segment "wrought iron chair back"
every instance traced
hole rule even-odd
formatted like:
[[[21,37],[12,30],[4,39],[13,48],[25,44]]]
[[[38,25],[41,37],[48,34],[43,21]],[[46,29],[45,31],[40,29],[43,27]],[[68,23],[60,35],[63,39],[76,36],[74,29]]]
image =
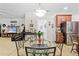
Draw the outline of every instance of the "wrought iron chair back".
[[[48,56],[48,55],[53,53],[53,56],[55,56],[56,51],[56,47],[52,47],[44,48],[35,48],[29,47],[25,47],[26,56],[28,56],[30,52],[33,56],[39,55],[43,55]]]

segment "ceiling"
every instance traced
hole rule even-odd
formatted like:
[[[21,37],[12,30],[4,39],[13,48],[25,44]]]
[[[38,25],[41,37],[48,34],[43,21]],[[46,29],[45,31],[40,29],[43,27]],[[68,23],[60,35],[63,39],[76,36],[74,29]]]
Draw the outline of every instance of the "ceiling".
[[[57,13],[62,12],[60,13],[65,12],[69,13],[67,12],[71,13],[75,13],[76,14],[77,13],[78,15],[79,11],[79,3],[40,3],[40,5],[37,3],[0,3],[0,17],[24,17],[25,13],[31,12],[35,12],[35,10],[39,8],[40,6],[40,8],[45,10],[49,12],[47,13],[51,12],[49,13]],[[69,8],[66,10],[64,10],[65,5],[66,6]]]

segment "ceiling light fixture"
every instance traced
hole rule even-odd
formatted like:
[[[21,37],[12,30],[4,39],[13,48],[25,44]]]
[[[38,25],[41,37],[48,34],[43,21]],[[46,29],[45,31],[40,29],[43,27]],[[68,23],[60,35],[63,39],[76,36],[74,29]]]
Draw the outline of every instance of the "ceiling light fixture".
[[[69,8],[66,6],[65,5],[64,10],[67,10]]]
[[[41,17],[42,17],[46,14],[46,10],[39,9],[41,8],[39,7],[40,8],[36,9],[36,14],[35,12],[36,16]],[[38,5],[40,6],[40,4]]]

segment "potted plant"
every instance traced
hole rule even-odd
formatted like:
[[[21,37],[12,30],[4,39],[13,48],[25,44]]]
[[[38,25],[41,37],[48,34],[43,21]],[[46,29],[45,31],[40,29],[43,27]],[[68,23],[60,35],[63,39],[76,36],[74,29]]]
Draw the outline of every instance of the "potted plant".
[[[38,34],[38,43],[41,44],[42,38],[41,37],[43,34],[43,32],[39,31]]]

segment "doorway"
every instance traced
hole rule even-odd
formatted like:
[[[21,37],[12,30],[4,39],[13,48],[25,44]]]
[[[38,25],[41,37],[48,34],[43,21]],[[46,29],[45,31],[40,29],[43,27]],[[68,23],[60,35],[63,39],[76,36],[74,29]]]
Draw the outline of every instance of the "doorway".
[[[72,17],[72,15],[56,15],[56,29],[59,29],[55,31],[57,32],[56,33],[57,37],[56,35],[56,41],[60,41],[59,42],[62,40],[58,38],[61,38],[63,35],[63,43],[67,43],[67,39],[66,35],[67,37],[66,28],[66,23],[67,21],[71,21]],[[60,33],[62,33],[61,37],[60,35],[59,37]]]

